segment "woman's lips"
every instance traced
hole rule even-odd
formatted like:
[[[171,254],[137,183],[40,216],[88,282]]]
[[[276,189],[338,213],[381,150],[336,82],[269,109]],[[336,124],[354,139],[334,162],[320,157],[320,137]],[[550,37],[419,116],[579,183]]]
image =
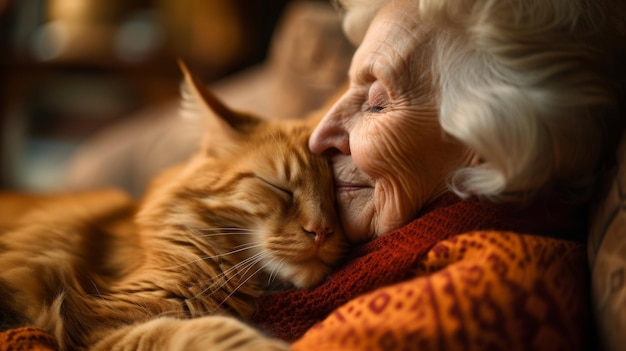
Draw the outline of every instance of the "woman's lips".
[[[371,185],[367,184],[357,183],[338,181],[336,183],[336,191],[339,192],[349,192],[361,190],[372,189]]]
[[[334,169],[335,181],[335,188],[337,193],[349,193],[364,190],[373,190],[375,184],[374,180],[356,166],[349,155],[338,154],[332,160]]]

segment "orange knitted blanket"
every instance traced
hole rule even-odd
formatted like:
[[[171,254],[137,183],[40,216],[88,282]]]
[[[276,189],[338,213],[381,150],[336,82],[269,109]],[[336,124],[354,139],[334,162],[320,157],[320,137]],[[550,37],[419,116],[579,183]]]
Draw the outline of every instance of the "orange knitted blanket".
[[[295,351],[333,350],[351,351],[364,350],[380,351],[413,350],[477,350],[586,350],[589,316],[587,302],[586,257],[583,245],[554,239],[503,232],[484,232],[468,233],[440,242],[429,251],[413,274],[413,278],[374,291],[356,298],[336,309],[324,320],[308,330],[291,348]]]

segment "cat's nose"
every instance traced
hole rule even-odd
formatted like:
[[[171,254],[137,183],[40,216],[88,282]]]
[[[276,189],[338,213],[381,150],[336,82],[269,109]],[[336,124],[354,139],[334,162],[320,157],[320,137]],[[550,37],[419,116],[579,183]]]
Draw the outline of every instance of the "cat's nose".
[[[328,236],[332,235],[334,231],[331,228],[325,227],[309,226],[311,227],[304,227],[301,229],[305,232],[304,233],[313,238],[316,244],[319,245],[324,242],[324,241]]]

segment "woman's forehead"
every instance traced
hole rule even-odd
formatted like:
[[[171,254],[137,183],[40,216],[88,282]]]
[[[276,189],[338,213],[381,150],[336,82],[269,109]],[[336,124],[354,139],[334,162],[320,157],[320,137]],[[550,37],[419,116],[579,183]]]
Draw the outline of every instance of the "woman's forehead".
[[[416,68],[411,66],[418,64],[423,60],[415,59],[424,55],[422,46],[427,39],[426,33],[413,16],[405,12],[401,16],[385,8],[380,11],[371,24],[362,43],[357,50],[354,55],[349,74],[354,83],[368,83],[375,80],[394,81],[404,79],[408,71],[412,71]]]

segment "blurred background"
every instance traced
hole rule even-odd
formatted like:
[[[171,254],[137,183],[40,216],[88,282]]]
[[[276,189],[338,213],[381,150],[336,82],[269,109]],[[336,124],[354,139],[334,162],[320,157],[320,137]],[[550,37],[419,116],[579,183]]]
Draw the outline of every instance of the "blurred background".
[[[184,59],[207,82],[216,81],[266,60],[272,36],[289,0],[0,0],[0,188],[35,191],[54,189],[62,179],[65,166],[79,147],[97,133],[147,107],[174,99],[178,93],[180,75],[176,62],[177,57]]]

